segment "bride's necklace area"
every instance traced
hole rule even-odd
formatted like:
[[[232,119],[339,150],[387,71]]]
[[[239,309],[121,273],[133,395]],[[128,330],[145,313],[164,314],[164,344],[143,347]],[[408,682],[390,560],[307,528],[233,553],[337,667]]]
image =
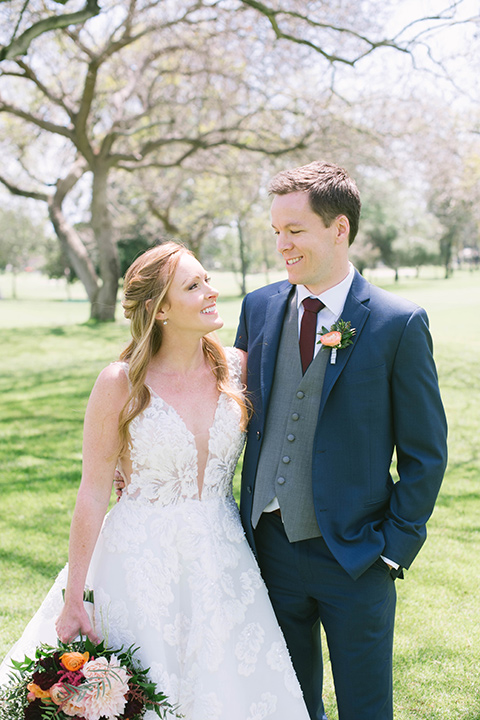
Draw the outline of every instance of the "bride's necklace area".
[[[169,403],[168,398],[176,398],[180,401],[185,397],[193,400],[197,395],[201,396],[205,399],[216,394],[218,400],[218,393],[216,392],[217,384],[216,379],[211,368],[203,369],[186,374],[173,373],[166,372],[147,375],[146,384]]]
[[[163,367],[157,367],[154,372],[147,374],[146,383],[166,404],[170,406],[183,421],[191,434],[198,440],[208,437],[218,405],[219,397],[215,376],[209,364],[205,361],[191,372],[183,373]]]

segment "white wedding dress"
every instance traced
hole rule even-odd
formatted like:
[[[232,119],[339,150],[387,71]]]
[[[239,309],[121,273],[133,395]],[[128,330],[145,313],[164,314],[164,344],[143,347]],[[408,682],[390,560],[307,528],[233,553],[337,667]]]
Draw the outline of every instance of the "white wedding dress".
[[[187,720],[308,720],[308,715],[292,665],[257,566],[245,538],[232,491],[232,478],[245,438],[239,429],[240,411],[236,402],[221,393],[209,437],[209,451],[201,497],[198,492],[196,441],[176,411],[151,390],[151,404],[130,424],[132,469],[131,482],[104,521],[88,573],[87,586],[94,591],[93,617],[96,630],[112,646],[139,646],[138,658],[155,682]],[[54,622],[60,612],[67,571],[65,567],[33,619],[0,668],[0,685],[10,670],[9,658],[23,659],[40,642],[57,643]],[[235,350],[227,350],[232,381],[239,383],[240,364]],[[156,714],[150,711],[144,717],[154,720]]]

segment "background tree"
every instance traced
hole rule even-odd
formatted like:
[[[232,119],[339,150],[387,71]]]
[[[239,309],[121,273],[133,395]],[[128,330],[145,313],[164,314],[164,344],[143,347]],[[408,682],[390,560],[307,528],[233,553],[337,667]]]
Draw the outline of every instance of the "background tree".
[[[338,78],[343,67],[352,73],[360,61],[365,62],[375,53],[395,52],[412,53],[425,25],[409,24],[409,33],[385,31],[395,6],[372,0],[363,4],[288,0],[280,8],[257,2],[205,2],[190,0],[141,6],[133,0],[107,2],[99,15],[81,24],[47,33],[31,43],[26,57],[8,54],[2,63],[0,78],[1,146],[7,160],[0,181],[14,194],[44,201],[67,260],[84,285],[91,303],[92,319],[113,319],[120,271],[117,242],[124,229],[116,224],[116,190],[122,183],[121,174],[129,174],[131,184],[146,190],[140,173],[154,175],[155,196],[142,204],[176,235],[182,237],[181,223],[173,219],[175,206],[195,210],[196,227],[190,229],[189,240],[197,248],[215,228],[211,212],[200,213],[209,193],[191,193],[191,182],[225,162],[232,152],[252,153],[274,167],[276,157],[291,153],[292,164],[303,160],[303,154],[333,152],[335,145],[327,144],[329,120],[352,129],[364,142],[369,130],[338,93]],[[359,143],[348,152],[339,132],[336,145],[349,157],[348,169],[378,160]],[[461,0],[429,18],[430,25],[452,21]],[[24,4],[18,32],[38,19],[37,5]],[[94,244],[89,247],[77,230],[79,219],[90,224]],[[75,194],[88,201],[79,208],[71,201]],[[183,179],[169,182],[179,168]],[[346,87],[353,80],[346,72]],[[39,15],[52,12],[45,6]]]
[[[42,226],[43,222],[39,220],[36,221],[29,216],[25,210],[0,208],[0,270],[10,270],[12,277],[12,298],[17,300],[17,290],[16,281],[18,273],[25,270],[32,262],[33,258],[37,258],[43,253],[46,240]]]

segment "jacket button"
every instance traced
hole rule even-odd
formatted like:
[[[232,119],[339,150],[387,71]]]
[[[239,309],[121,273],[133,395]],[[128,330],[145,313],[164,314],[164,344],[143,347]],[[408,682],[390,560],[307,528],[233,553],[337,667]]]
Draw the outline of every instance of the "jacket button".
[[[252,490],[251,486],[247,486],[247,493],[252,494]]]
[[[290,458],[289,456],[285,456],[282,458],[282,462],[285,464],[288,464],[290,462]]]
[[[299,390],[296,394],[296,397],[299,399],[303,399],[305,396],[304,392],[300,391]]]
[[[291,434],[289,434],[287,435],[287,439],[289,442],[293,442],[295,439],[295,435]]]
[[[300,416],[299,415],[298,413],[294,413],[291,415],[291,419],[294,421],[298,421]]]
[[[278,479],[277,477],[277,482],[279,485],[283,485],[286,481],[285,478],[281,477],[279,477]]]
[[[256,434],[257,441],[258,440],[262,439],[261,438],[261,431],[257,431]]]

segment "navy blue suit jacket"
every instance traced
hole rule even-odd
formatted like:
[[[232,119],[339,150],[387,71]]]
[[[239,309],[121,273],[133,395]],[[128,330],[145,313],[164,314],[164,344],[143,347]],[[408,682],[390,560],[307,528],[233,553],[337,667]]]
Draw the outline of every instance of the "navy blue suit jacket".
[[[327,365],[313,445],[312,480],[315,511],[320,530],[330,550],[345,570],[355,579],[382,555],[408,568],[426,539],[426,523],[432,512],[446,466],[446,422],[439,391],[427,316],[423,309],[404,299],[373,286],[356,272],[341,317],[357,330],[352,345],[338,351],[336,363]],[[284,317],[293,286],[285,281],[264,287],[247,295],[244,300],[235,345],[248,352],[248,390],[254,406],[254,414],[250,423],[242,473],[241,515],[250,544],[255,548],[251,514],[256,472]],[[390,470],[394,449],[397,457],[398,482],[393,482]]]

